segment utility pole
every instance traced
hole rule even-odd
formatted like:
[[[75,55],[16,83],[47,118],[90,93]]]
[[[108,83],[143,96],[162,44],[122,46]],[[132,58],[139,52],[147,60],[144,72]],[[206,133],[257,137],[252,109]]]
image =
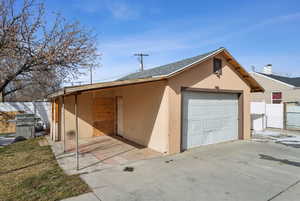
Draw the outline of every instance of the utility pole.
[[[140,53],[137,53],[133,55],[139,57],[140,65],[140,71],[144,71],[143,57],[145,56],[149,56],[149,54]]]
[[[93,74],[92,70],[92,66],[90,66],[90,84],[92,84],[92,72]]]

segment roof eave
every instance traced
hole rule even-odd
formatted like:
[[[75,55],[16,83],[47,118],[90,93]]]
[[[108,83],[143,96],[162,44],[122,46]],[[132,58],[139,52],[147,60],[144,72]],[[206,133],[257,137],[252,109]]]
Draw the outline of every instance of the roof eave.
[[[152,77],[150,78],[134,79],[130,80],[126,80],[109,82],[98,83],[94,84],[79,86],[70,87],[66,87],[48,96],[49,99],[53,99],[58,97],[61,96],[70,95],[80,93],[86,91],[96,90],[98,89],[111,88],[115,87],[131,85],[135,84],[139,84],[149,82],[157,81],[165,79],[165,77]]]
[[[64,93],[64,88],[61,89],[47,96],[48,99],[53,99],[57,97],[62,96]]]
[[[229,52],[227,49],[224,49],[224,53],[230,58],[228,61],[230,64],[234,66],[236,71],[240,73],[243,79],[247,81],[247,82],[251,88],[251,92],[265,92],[265,90],[245,69]],[[234,63],[231,62],[233,61]]]
[[[225,48],[221,48],[204,57],[198,60],[183,67],[166,75],[163,75],[168,78],[169,78],[174,76],[188,69],[194,65],[205,61],[206,60],[212,57],[213,56],[214,56],[225,50]]]
[[[235,69],[237,72],[238,68],[241,70],[242,70],[245,75],[241,75],[244,81],[245,80],[249,85],[251,89],[251,92],[263,92],[265,91],[263,87],[244,69],[229,52],[226,48],[220,48],[220,49],[214,52],[213,52],[205,57],[198,60],[173,72],[167,75],[163,75],[167,78],[173,77],[174,76],[184,71],[189,69],[195,65],[203,62],[220,53],[223,52],[232,60],[236,63],[237,67]]]
[[[272,78],[270,77],[257,72],[252,72],[255,74],[262,77],[269,79],[282,84],[292,88],[296,87],[295,86],[282,81],[278,80],[274,78]]]

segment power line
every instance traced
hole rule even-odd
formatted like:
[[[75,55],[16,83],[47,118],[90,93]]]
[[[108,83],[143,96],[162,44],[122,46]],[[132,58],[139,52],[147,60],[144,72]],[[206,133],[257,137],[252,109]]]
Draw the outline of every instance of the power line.
[[[109,81],[113,81],[119,78],[129,74],[132,73],[137,72],[135,71],[131,71],[133,72],[129,72],[120,74],[113,76],[105,77],[98,79],[93,79],[93,83]],[[87,80],[78,80],[74,81],[65,81],[62,83],[69,86],[80,85],[89,84],[89,81]]]

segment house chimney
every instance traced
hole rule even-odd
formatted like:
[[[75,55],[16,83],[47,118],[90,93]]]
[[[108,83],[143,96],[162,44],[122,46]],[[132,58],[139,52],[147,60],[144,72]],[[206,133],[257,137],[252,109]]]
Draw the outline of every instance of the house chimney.
[[[263,67],[263,73],[268,74],[272,74],[272,64],[267,64],[267,65]]]

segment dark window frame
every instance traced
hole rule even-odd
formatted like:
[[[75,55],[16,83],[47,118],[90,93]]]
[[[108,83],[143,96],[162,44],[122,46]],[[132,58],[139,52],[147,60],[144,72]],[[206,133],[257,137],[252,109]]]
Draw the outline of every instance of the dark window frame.
[[[280,91],[272,91],[271,96],[271,103],[274,104],[281,104],[282,102],[282,94],[284,94]],[[277,94],[275,93],[280,94],[280,97],[277,98],[275,94]]]
[[[213,60],[213,71],[215,74],[222,75],[222,60],[223,59],[215,58]]]

